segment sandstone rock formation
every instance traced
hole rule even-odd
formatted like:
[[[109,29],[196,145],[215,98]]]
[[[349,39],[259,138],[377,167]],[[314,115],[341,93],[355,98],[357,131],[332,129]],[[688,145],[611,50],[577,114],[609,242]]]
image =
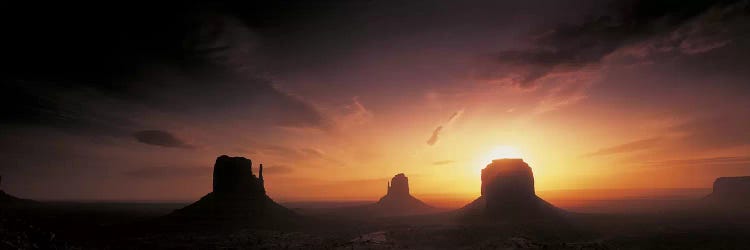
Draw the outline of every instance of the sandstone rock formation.
[[[230,157],[223,155],[216,159],[213,174],[213,193],[225,195],[265,195],[265,190],[262,174],[262,164],[260,165],[259,178],[252,174],[252,164],[251,160],[241,157]]]
[[[440,209],[428,205],[410,194],[408,178],[403,173],[399,173],[392,178],[388,183],[386,195],[380,198],[378,202],[364,205],[339,208],[323,212],[332,216],[356,219],[369,219],[381,217],[414,215],[431,213],[441,211]]]
[[[738,177],[723,177],[717,178],[714,182],[713,187],[713,191],[709,196],[716,199],[727,200],[741,200],[746,201],[750,200],[750,176],[742,176]]]
[[[720,177],[715,180],[713,186],[713,192],[705,198],[710,204],[726,210],[736,210],[739,212],[749,213],[747,209],[750,209],[750,176],[741,176],[737,177]]]
[[[387,193],[386,196],[410,196],[409,188],[408,179],[403,173],[399,173],[392,178],[388,183]]]
[[[481,186],[481,196],[477,199],[462,209],[465,213],[485,217],[490,217],[496,219],[511,220],[548,219],[560,217],[562,211],[538,197],[535,193],[533,172],[527,163],[520,159],[498,159],[487,165],[482,171],[481,176],[482,183]]]
[[[220,226],[224,227],[228,225],[242,227],[283,227],[298,221],[298,216],[292,211],[278,204],[266,195],[262,173],[262,163],[259,169],[259,176],[255,176],[252,172],[252,161],[242,157],[231,157],[224,155],[217,158],[214,166],[213,191],[194,203],[176,211],[167,217],[180,222],[188,222],[195,226]]]
[[[537,198],[535,193],[533,172],[526,162],[520,159],[503,159],[499,160],[495,160],[484,169],[481,174],[482,183],[481,188],[481,195],[485,197],[487,210],[492,212],[505,211],[512,211],[518,208],[526,209],[536,207]]]
[[[392,178],[388,185],[387,194],[380,199],[374,206],[373,213],[384,216],[401,215],[409,215],[427,213],[435,211],[435,208],[424,203],[410,194],[408,179],[403,173],[399,173]]]

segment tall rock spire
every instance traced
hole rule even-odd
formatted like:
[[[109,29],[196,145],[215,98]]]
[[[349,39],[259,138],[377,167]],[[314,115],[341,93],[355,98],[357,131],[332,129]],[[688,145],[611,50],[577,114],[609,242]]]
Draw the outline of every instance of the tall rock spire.
[[[263,174],[263,164],[259,164],[259,180],[264,193],[265,193],[264,181]]]
[[[259,178],[262,182],[263,180],[263,164],[259,164]]]

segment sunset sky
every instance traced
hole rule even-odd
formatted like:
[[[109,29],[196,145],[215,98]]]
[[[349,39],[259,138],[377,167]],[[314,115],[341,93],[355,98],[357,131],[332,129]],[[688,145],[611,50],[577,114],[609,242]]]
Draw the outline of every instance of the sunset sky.
[[[263,162],[268,192],[275,200],[374,200],[385,194],[388,179],[401,171],[409,177],[412,193],[418,197],[475,197],[479,195],[479,171],[494,158],[521,157],[533,168],[537,190],[602,189],[708,188],[720,176],[750,175],[750,6],[747,1],[547,1],[416,1],[408,3],[381,1],[273,1],[263,4],[236,3],[160,6],[123,3],[115,8],[100,6],[98,13],[85,6],[74,12],[39,11],[28,5],[6,33],[5,60],[11,63],[2,86],[2,117],[0,139],[0,172],[3,190],[20,197],[45,200],[195,200],[210,191],[213,162],[219,154],[252,158],[254,173]]]

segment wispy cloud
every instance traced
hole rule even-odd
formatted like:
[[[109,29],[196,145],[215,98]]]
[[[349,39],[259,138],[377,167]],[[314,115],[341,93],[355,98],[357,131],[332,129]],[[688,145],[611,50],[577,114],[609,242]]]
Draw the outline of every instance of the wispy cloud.
[[[321,150],[313,148],[297,148],[278,145],[270,144],[253,144],[251,150],[250,148],[249,153],[255,155],[272,156],[284,158],[296,159],[300,159],[321,158],[325,157],[325,153]]]
[[[435,161],[431,164],[434,165],[444,165],[451,164],[455,162],[454,160],[443,160],[439,161]]]
[[[178,138],[170,132],[161,130],[142,130],[144,131],[139,131],[133,134],[133,137],[139,142],[146,144],[165,147],[184,148],[192,148],[193,146],[189,144]]]
[[[664,167],[687,166],[703,165],[706,166],[729,165],[745,165],[750,164],[750,156],[730,156],[728,157],[718,157],[704,158],[682,159],[659,161],[655,161],[643,163],[642,165],[652,167]]]
[[[695,119],[673,127],[672,129],[685,135],[680,139],[681,145],[700,150],[706,149],[726,148],[749,145],[750,143],[750,120],[746,119],[749,113],[745,111],[738,111],[740,112],[717,115]]]
[[[732,42],[730,38],[746,32],[747,22],[745,18],[736,18],[746,15],[747,1],[737,1],[740,3],[703,1],[688,5],[677,2],[669,3],[638,1],[634,4],[630,1],[616,1],[611,4],[612,8],[601,13],[590,13],[594,18],[575,24],[568,23],[542,28],[540,32],[530,35],[526,47],[499,51],[485,56],[485,61],[476,68],[475,77],[482,82],[537,92],[543,94],[536,113],[548,112],[584,100],[588,89],[608,67],[607,59],[613,56],[630,53],[636,61],[648,61],[653,57],[662,57],[689,56],[709,52],[726,46]]]
[[[288,166],[284,165],[274,165],[272,166],[264,167],[264,173],[266,174],[279,175],[283,175],[287,174],[292,173],[294,169]]]
[[[373,118],[374,114],[369,110],[360,102],[359,97],[355,96],[350,104],[343,106],[342,114],[335,118],[338,128],[345,129],[370,122]]]
[[[323,150],[315,147],[298,147],[259,143],[251,142],[248,150],[242,150],[255,157],[259,157],[266,160],[271,159],[281,160],[286,163],[301,161],[319,160],[324,161],[335,166],[345,166],[346,164]]]
[[[436,144],[439,140],[440,135],[444,128],[449,126],[453,124],[456,120],[460,118],[464,111],[464,108],[453,113],[445,123],[436,127],[433,131],[431,135],[426,142],[428,145],[432,146]]]
[[[591,153],[585,154],[584,157],[602,156],[609,155],[632,152],[642,150],[648,149],[656,146],[660,144],[664,139],[660,137],[654,137],[630,142],[610,147],[603,148]]]
[[[146,167],[142,168],[134,169],[123,172],[123,175],[134,178],[145,179],[153,179],[157,180],[161,179],[178,178],[183,178],[204,176],[208,176],[211,172],[211,168],[195,167]]]
[[[433,130],[432,134],[428,139],[426,142],[427,144],[431,146],[437,143],[439,136],[440,133],[443,127],[442,125],[440,126],[439,126],[434,130]]]

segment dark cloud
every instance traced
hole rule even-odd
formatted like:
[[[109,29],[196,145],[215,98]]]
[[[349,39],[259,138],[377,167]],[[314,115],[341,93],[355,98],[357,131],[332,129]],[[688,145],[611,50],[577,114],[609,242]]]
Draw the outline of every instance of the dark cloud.
[[[211,168],[189,167],[144,167],[123,172],[123,175],[134,178],[143,179],[153,179],[158,180],[162,179],[179,178],[185,178],[207,176],[211,174]]]
[[[186,143],[182,140],[178,138],[170,132],[159,130],[142,130],[144,131],[139,131],[133,134],[133,137],[138,141],[142,143],[152,145],[165,147],[186,148],[192,148],[192,146]]]
[[[664,141],[664,139],[660,137],[651,138],[634,141],[610,147],[600,149],[594,152],[583,155],[586,157],[610,155],[614,154],[627,153],[652,148],[658,145]]]
[[[707,33],[689,28],[701,25],[691,23],[696,17],[713,9],[730,10],[739,9],[731,15],[748,15],[746,4],[738,7],[735,3],[740,1],[691,1],[687,4],[683,1],[620,1],[612,4],[614,10],[608,10],[578,24],[565,24],[559,25],[534,37],[531,48],[501,51],[492,56],[495,63],[482,73],[479,77],[495,80],[523,88],[536,87],[543,78],[555,74],[581,71],[591,66],[597,66],[608,55],[621,48],[661,36],[670,36],[669,46],[680,48],[687,54],[702,52],[723,46],[726,41],[711,39]],[[729,18],[715,18],[707,20],[720,23]],[[696,22],[703,22],[702,18]]]
[[[122,115],[117,110],[113,110],[119,103],[103,94],[98,90],[87,88],[72,88],[57,82],[38,82],[18,80],[12,80],[0,85],[0,109],[3,115],[0,119],[4,126],[23,127],[27,126],[50,127],[75,134],[86,134],[120,136],[128,136],[130,129],[139,125],[129,117]]]
[[[433,165],[444,165],[451,164],[455,162],[454,160],[443,160],[439,161],[436,161],[431,164]]]
[[[39,13],[46,18],[31,19],[23,25],[9,30],[9,36],[23,38],[10,41],[14,49],[7,54],[7,60],[14,62],[6,76],[9,81],[0,88],[4,124],[49,126],[67,131],[126,136],[140,126],[131,121],[129,114],[137,113],[160,112],[173,116],[195,116],[205,121],[238,119],[253,120],[259,126],[301,127],[327,129],[331,122],[315,106],[302,98],[281,90],[261,75],[267,63],[261,49],[263,38],[256,29],[267,29],[266,20],[235,16],[230,9],[220,5],[194,3],[182,5],[123,5],[123,11],[140,17],[134,19],[115,13],[101,15],[67,6],[66,11]],[[262,15],[284,15],[280,9],[265,9],[270,13],[248,13]],[[49,37],[57,37],[54,43],[50,43]]]

